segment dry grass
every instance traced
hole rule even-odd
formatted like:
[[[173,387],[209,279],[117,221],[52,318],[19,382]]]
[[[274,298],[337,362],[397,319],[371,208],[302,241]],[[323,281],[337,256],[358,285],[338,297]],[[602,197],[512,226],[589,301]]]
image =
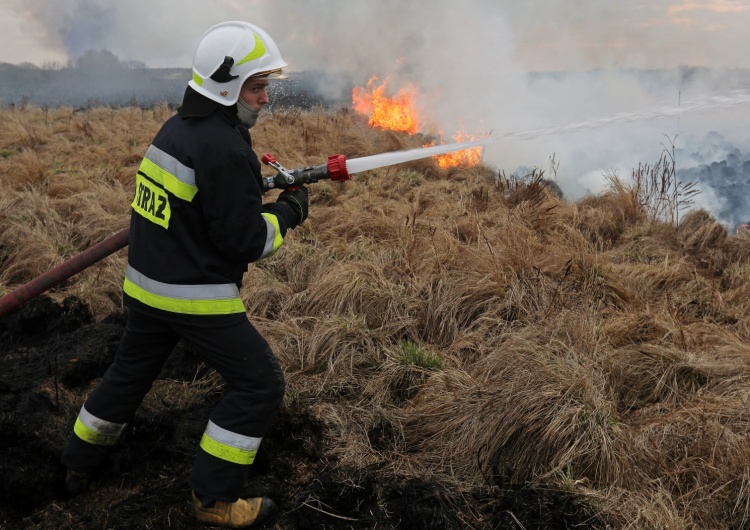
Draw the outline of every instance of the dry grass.
[[[490,493],[513,482],[569,492],[592,506],[615,528],[743,528],[750,518],[750,242],[747,235],[730,236],[706,211],[683,214],[678,226],[653,214],[674,204],[659,205],[644,184],[636,190],[613,178],[608,192],[570,204],[546,190],[538,178],[521,183],[498,179],[488,167],[440,169],[431,159],[356,175],[345,185],[321,183],[311,187],[310,220],[292,234],[277,256],[249,268],[242,292],[250,316],[272,345],[287,374],[289,399],[305,399],[328,428],[327,456],[352,467],[375,465],[399,475],[430,477],[461,490],[480,488]],[[127,225],[135,171],[149,142],[171,109],[28,109],[0,110],[5,127],[0,132],[0,293],[7,292]],[[256,151],[271,152],[288,168],[321,163],[333,152],[355,157],[419,146],[420,139],[372,129],[344,108],[337,112],[284,110],[261,122],[253,132]],[[53,289],[55,299],[77,294],[99,318],[119,308],[126,249]],[[179,404],[215,390],[216,381],[163,382],[160,392]],[[418,354],[404,355],[405,344],[438,360],[429,365]]]

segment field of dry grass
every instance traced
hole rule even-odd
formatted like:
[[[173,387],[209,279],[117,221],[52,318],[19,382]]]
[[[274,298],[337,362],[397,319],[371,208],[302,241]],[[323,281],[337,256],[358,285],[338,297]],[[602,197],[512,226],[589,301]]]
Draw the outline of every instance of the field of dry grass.
[[[464,500],[455,507],[467,528],[488,528],[488,507],[512,487],[561,492],[591,514],[590,528],[643,529],[740,529],[750,523],[750,235],[731,235],[703,210],[680,215],[679,223],[653,217],[653,195],[646,202],[633,186],[613,179],[608,192],[569,204],[536,181],[511,183],[486,166],[440,169],[431,159],[354,175],[346,184],[319,183],[310,188],[310,216],[273,259],[249,267],[242,292],[250,317],[278,354],[287,378],[287,404],[304,402],[326,428],[323,457],[345,468],[375,469],[397,480],[416,478],[440,484]],[[127,226],[136,170],[153,135],[172,110],[165,106],[148,109],[4,108],[0,114],[0,295],[9,291]],[[271,152],[288,168],[323,163],[328,154],[343,153],[349,158],[419,146],[421,139],[370,128],[362,118],[345,111],[278,110],[252,129],[256,152]],[[48,294],[58,300],[74,295],[84,301],[98,320],[120,309],[125,249],[63,283]],[[201,381],[179,388],[179,400],[191,400],[204,391]]]

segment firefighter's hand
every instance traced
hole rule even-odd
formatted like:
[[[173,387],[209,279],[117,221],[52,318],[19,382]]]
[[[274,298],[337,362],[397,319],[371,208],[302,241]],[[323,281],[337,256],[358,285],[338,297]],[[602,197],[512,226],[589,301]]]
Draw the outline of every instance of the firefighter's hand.
[[[278,197],[277,202],[283,202],[289,204],[293,209],[297,215],[297,225],[301,225],[308,216],[309,203],[308,198],[308,190],[303,185],[293,190],[284,190]]]

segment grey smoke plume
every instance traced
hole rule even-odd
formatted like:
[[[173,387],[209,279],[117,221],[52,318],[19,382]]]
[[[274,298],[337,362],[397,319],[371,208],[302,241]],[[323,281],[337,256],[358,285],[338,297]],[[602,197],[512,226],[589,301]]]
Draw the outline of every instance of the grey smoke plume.
[[[377,2],[291,1],[278,10],[271,3],[259,12],[273,28],[287,28],[282,45],[293,65],[346,73],[356,84],[363,85],[371,75],[389,79],[394,90],[411,83],[422,93],[421,111],[449,136],[457,130],[502,134],[580,122],[598,117],[681,105],[683,101],[710,93],[750,87],[750,70],[744,73],[727,68],[750,65],[744,49],[731,44],[747,38],[737,13],[734,25],[719,26],[726,14],[710,10],[691,13],[688,5],[665,0],[638,2],[583,0],[574,4],[564,0],[521,2],[490,0],[433,0],[424,3],[383,0]],[[484,161],[510,172],[519,166],[548,168],[552,154],[559,165],[557,175],[564,193],[572,198],[601,191],[606,184],[605,173],[616,173],[625,179],[639,162],[656,162],[665,146],[699,145],[706,134],[714,130],[735,146],[747,146],[749,105],[579,131],[574,133],[487,146]],[[698,198],[698,204],[719,212],[710,193]],[[702,24],[688,32],[679,30],[690,15]],[[693,167],[693,159],[683,155],[677,159],[678,167]],[[686,68],[683,64],[713,67],[709,70]],[[717,30],[709,33],[700,29],[705,24]],[[338,86],[328,86],[335,95]]]
[[[417,87],[421,95],[418,103],[426,124],[451,135],[458,130],[504,134],[578,122],[602,116],[680,105],[682,100],[711,92],[750,87],[750,77],[737,68],[750,68],[750,54],[736,42],[747,42],[748,8],[735,2],[617,1],[583,0],[541,0],[518,2],[511,0],[432,0],[428,2],[315,0],[179,0],[127,0],[10,0],[52,47],[63,48],[73,58],[87,49],[108,49],[121,58],[137,60],[155,67],[188,67],[197,38],[211,25],[227,19],[243,19],[260,25],[274,37],[292,70],[317,70],[332,74],[321,88],[332,97],[345,97],[353,84],[363,86],[372,75],[388,81],[394,92],[407,84]],[[678,148],[702,143],[709,131],[720,134],[726,143],[746,150],[750,110],[746,104],[728,109],[578,131],[574,133],[499,143],[485,149],[485,161],[509,172],[520,166],[548,168],[551,155],[559,164],[557,175],[561,188],[570,199],[601,191],[607,180],[602,175],[614,172],[626,177],[639,162],[656,162],[667,138],[672,138]],[[704,66],[711,70],[692,70],[679,65]],[[677,159],[686,168],[695,162]]]
[[[225,1],[177,0],[128,0],[119,2],[108,0],[4,0],[23,17],[23,24],[28,32],[44,42],[48,48],[65,51],[70,59],[75,59],[88,50],[109,50],[121,59],[141,61],[150,67],[189,67],[195,43],[202,33],[211,25],[224,20],[237,18],[238,10]]]

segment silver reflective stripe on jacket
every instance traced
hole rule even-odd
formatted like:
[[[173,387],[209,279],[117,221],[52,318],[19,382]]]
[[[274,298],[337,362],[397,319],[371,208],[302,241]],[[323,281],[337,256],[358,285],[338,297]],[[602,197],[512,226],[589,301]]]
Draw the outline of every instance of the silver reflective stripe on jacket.
[[[151,144],[147,150],[139,169],[150,178],[181,199],[191,202],[197,191],[195,173],[194,169],[184,165],[172,156]]]
[[[263,259],[272,256],[281,246],[283,242],[283,237],[282,237],[278,219],[276,215],[268,212],[263,212],[262,216],[266,224],[267,234],[263,252],[259,259]]]
[[[126,271],[126,277],[136,285],[151,293],[169,298],[189,300],[207,300],[239,298],[239,290],[235,284],[202,284],[190,285],[170,284],[151,279],[139,272],[130,265],[128,265]]]
[[[245,309],[239,294],[239,290],[235,284],[201,284],[193,285],[171,284],[154,280],[144,275],[128,264],[123,288],[125,293],[145,304],[163,310],[177,313],[206,315],[217,314],[244,313]]]

